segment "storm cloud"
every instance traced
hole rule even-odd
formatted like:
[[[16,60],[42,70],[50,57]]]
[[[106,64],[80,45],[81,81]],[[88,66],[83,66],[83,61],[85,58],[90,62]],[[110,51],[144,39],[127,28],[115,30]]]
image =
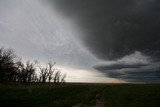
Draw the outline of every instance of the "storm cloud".
[[[83,42],[90,51],[99,58],[104,59],[115,59],[123,57],[125,55],[129,55],[135,51],[139,51],[147,55],[154,56],[156,59],[160,57],[160,48],[159,50],[160,42],[160,29],[159,31],[160,25],[160,1],[158,0],[113,0],[86,0],[49,0],[49,2],[54,1],[53,4],[57,7],[58,11],[62,13],[76,21],[79,25],[83,34],[80,38],[81,38]]]
[[[153,61],[151,57],[144,56],[141,52],[137,52],[137,51],[133,53],[133,54],[125,56],[123,58],[113,61],[107,61],[102,63],[95,66],[94,67],[94,68],[103,73],[107,76],[109,77],[121,79],[131,82],[142,82],[153,83],[160,82],[160,66],[159,64],[160,62],[157,62]]]
[[[75,22],[81,31],[81,36],[78,36],[83,43],[86,48],[94,55],[98,58],[102,60],[103,64],[98,64],[92,67],[103,73],[108,77],[117,78],[132,82],[160,82],[160,21],[160,0],[91,0],[48,0],[52,5],[56,6],[57,11],[65,16]]]

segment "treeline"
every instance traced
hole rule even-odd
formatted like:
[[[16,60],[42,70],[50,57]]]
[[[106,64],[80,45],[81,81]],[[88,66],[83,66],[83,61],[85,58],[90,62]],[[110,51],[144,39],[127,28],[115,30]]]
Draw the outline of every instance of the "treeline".
[[[36,61],[35,62],[27,61],[26,63],[22,62],[22,60],[17,58],[13,50],[9,49],[6,49],[1,47],[0,50],[0,83],[12,83],[16,82],[24,84],[27,83],[36,82],[40,82],[44,83],[46,82],[61,83],[65,82],[66,74],[64,74],[62,75],[60,70],[59,70],[54,67],[55,63],[49,63],[46,65],[42,65]]]

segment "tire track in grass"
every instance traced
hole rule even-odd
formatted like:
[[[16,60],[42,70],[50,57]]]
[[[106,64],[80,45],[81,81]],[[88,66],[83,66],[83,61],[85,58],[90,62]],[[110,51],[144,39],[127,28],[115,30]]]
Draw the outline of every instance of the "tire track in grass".
[[[100,89],[95,91],[94,93],[97,93],[93,95],[95,96],[90,95],[93,96],[90,98],[92,98],[90,102],[90,104],[86,105],[88,104],[85,104],[79,103],[71,107],[111,107],[109,103],[110,102],[107,102],[105,101],[103,96],[103,92],[105,89],[106,88],[109,86],[106,86]]]

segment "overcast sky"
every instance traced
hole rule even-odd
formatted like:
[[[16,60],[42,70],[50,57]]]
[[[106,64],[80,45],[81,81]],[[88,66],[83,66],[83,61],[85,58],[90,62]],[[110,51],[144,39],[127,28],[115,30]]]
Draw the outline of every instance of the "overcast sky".
[[[155,82],[153,83],[160,82],[160,13],[160,1],[156,0],[93,0],[29,0],[0,0],[0,46],[7,47],[14,49],[17,55],[26,60],[38,60],[43,63],[50,61],[56,61],[58,67],[62,69],[62,71],[67,73],[67,81],[78,82]]]

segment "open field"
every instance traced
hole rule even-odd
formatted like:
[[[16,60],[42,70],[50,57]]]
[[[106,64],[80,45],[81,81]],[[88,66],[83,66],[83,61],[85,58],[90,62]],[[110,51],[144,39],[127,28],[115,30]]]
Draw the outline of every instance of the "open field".
[[[9,86],[0,85],[0,107],[160,107],[160,84],[89,84],[67,83],[65,84],[56,85],[52,84],[35,84],[23,86],[19,85],[15,85]]]

